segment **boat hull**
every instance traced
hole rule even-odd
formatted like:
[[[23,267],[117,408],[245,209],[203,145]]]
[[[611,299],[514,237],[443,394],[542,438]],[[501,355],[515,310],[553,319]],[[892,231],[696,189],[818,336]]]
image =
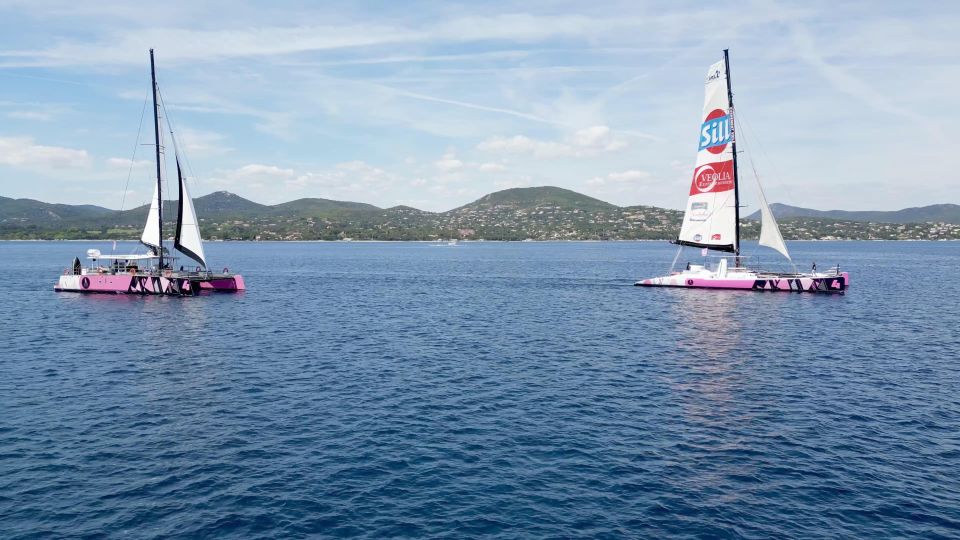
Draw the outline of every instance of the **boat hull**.
[[[58,292],[149,295],[194,296],[207,292],[237,292],[245,290],[245,284],[242,276],[238,274],[229,274],[205,276],[172,274],[167,276],[144,274],[85,274],[83,275],[61,275],[54,289]]]
[[[646,279],[638,282],[634,285],[648,287],[669,287],[707,289],[745,290],[758,291],[801,292],[843,294],[849,285],[849,276],[847,272],[843,272],[837,275],[816,275],[766,274],[722,277],[703,276],[680,273],[668,276]]]

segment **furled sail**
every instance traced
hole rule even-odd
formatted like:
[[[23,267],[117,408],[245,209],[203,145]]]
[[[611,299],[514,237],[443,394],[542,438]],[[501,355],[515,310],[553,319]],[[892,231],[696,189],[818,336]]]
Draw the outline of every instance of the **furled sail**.
[[[145,226],[140,241],[145,245],[151,248],[155,254],[159,254],[159,248],[161,241],[160,234],[160,203],[159,199],[160,195],[158,187],[155,187],[154,193]]]
[[[179,188],[179,194],[178,215],[175,239],[175,248],[196,261],[205,268],[206,267],[205,256],[198,221],[185,179],[182,174],[180,164],[177,158],[177,169]]]
[[[697,158],[684,217],[677,243],[685,245],[731,252],[737,250],[736,225],[736,202],[733,154],[733,129],[730,103],[727,88],[726,62],[722,60],[710,66],[705,83],[705,97]]]
[[[776,250],[786,257],[787,259],[792,261],[779,229],[778,225],[766,199],[759,177],[755,173],[754,176],[756,182],[761,215],[761,230],[759,240],[759,244]]]

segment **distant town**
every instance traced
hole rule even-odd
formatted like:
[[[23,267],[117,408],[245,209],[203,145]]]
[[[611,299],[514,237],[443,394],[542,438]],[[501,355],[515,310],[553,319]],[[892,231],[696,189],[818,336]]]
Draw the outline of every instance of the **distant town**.
[[[303,199],[273,206],[261,205],[228,192],[219,192],[195,199],[203,236],[209,240],[277,241],[334,240],[431,240],[444,239],[517,241],[528,240],[667,240],[676,238],[682,219],[681,211],[649,206],[620,207],[562,188],[545,187],[512,189],[493,193],[462,207],[438,214],[403,206],[382,209],[368,204],[318,199]],[[775,205],[782,234],[789,240],[960,240],[960,205],[943,205],[893,212],[863,212],[869,217],[911,222],[891,222],[825,217],[826,212]],[[147,208],[141,207],[122,212],[91,206],[54,205],[31,200],[0,197],[0,239],[139,239]],[[759,224],[754,215],[742,219],[741,230],[745,239],[758,238]],[[171,221],[164,226],[171,234],[175,225]],[[857,212],[836,212],[843,216]],[[816,216],[796,215],[807,212]]]

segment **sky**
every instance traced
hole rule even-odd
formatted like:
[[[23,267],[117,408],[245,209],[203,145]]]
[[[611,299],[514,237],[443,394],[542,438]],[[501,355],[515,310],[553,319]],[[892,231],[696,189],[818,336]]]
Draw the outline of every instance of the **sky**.
[[[149,48],[155,48],[158,83],[194,197],[223,189],[266,205],[313,196],[443,212],[505,188],[550,185],[571,189],[619,205],[684,206],[695,160],[706,70],[729,47],[742,170],[759,172],[769,201],[820,209],[889,210],[939,203],[960,203],[960,183],[949,162],[960,114],[953,108],[960,82],[960,2],[813,1],[604,1],[449,2],[167,1],[159,3],[0,0],[0,196],[125,209],[148,202],[152,191],[152,125],[149,105]],[[743,204],[754,205],[745,182]]]

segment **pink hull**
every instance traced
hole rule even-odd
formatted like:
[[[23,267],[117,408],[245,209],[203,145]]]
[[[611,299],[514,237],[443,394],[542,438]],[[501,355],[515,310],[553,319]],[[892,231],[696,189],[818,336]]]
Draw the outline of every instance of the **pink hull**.
[[[108,274],[88,274],[86,275],[62,275],[55,287],[55,291],[68,292],[118,294],[163,295],[192,296],[205,292],[232,292],[246,290],[242,276],[237,274],[207,278],[173,275],[169,277],[146,275]]]
[[[767,291],[834,293],[842,294],[849,285],[849,276],[846,271],[836,276],[809,277],[771,276],[762,275],[751,278],[720,279],[708,277],[706,278],[680,274],[659,278],[648,279],[637,283],[638,286],[650,286],[719,289]]]

